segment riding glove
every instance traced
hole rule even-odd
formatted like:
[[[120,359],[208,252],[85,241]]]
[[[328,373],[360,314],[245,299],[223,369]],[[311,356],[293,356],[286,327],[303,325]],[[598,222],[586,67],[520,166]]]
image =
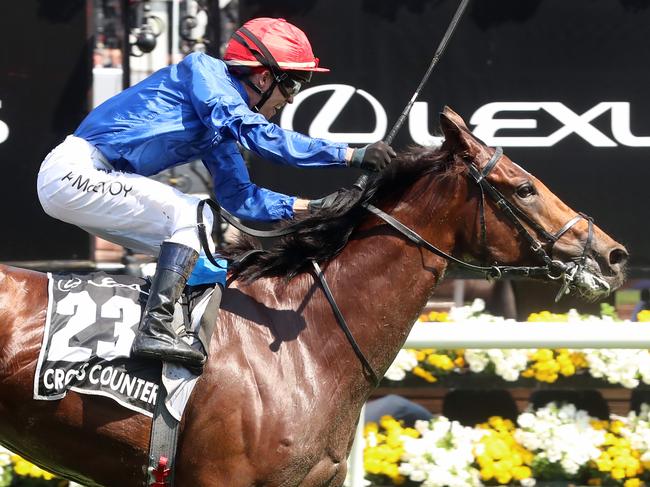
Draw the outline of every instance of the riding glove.
[[[335,203],[342,191],[337,191],[318,199],[309,200],[308,205],[308,210],[312,213],[327,208],[331,208]]]
[[[374,171],[382,171],[391,161],[397,155],[393,149],[389,145],[382,141],[379,141],[361,148],[354,149],[350,162],[350,167],[357,167],[365,170]]]

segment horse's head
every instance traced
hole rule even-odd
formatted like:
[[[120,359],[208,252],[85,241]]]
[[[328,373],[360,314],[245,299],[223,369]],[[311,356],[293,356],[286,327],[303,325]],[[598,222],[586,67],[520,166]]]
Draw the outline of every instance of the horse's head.
[[[487,264],[512,265],[548,266],[550,271],[548,278],[561,280],[565,287],[589,299],[596,299],[607,294],[622,284],[628,254],[625,248],[607,235],[587,217],[572,210],[548,189],[542,182],[513,162],[498,149],[490,148],[473,136],[460,116],[446,106],[441,116],[441,125],[445,138],[442,149],[449,151],[459,164],[466,164],[469,171],[469,195],[463,232],[467,233],[461,240],[467,245],[460,252],[471,254]]]

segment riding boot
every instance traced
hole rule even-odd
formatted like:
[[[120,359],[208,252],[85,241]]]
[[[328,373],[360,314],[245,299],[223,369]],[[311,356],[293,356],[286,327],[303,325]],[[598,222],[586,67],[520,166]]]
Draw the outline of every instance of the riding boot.
[[[163,361],[174,362],[190,366],[197,366],[203,364],[205,357],[201,352],[193,348],[177,336],[172,326],[175,304],[179,299],[199,254],[192,248],[172,242],[163,242],[161,249],[155,274],[152,281],[148,299],[140,326],[132,347],[132,355],[147,358],[159,359]]]

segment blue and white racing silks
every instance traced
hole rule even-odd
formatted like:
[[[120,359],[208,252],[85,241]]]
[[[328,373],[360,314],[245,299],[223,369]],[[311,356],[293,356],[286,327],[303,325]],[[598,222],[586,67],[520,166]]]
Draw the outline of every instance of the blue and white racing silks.
[[[74,133],[97,147],[116,170],[150,176],[173,166],[201,158],[213,177],[216,198],[225,209],[242,219],[268,221],[292,217],[295,198],[258,187],[251,182],[237,143],[267,159],[281,163],[304,167],[335,165],[344,166],[347,145],[311,138],[279,127],[248,108],[248,96],[240,81],[230,75],[224,62],[202,53],[192,53],[178,64],[163,68],[146,79],[110,99],[93,110]]]

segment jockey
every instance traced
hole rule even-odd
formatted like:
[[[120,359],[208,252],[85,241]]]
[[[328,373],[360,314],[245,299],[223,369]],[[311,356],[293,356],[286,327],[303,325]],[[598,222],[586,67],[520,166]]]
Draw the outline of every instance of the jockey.
[[[72,135],[48,154],[39,171],[37,189],[42,207],[50,216],[78,226],[93,234],[136,251],[158,256],[158,263],[132,352],[136,356],[161,359],[191,366],[201,366],[206,357],[178,337],[171,326],[174,307],[197,261],[201,248],[196,221],[197,206],[200,200],[147,177],[177,165],[201,158],[213,178],[215,196],[222,206],[236,216],[246,220],[273,221],[290,218],[309,207],[309,201],[260,188],[251,182],[237,144],[267,159],[300,167],[352,166],[374,171],[382,170],[396,154],[390,147],[381,141],[355,150],[344,144],[311,138],[284,129],[268,121],[287,103],[292,103],[302,84],[309,81],[313,72],[328,72],[318,64],[305,33],[283,19],[257,18],[248,22],[233,34],[222,61],[201,53],[192,53],[179,63],[162,69],[95,108]],[[212,216],[206,209],[206,233],[211,234]]]

